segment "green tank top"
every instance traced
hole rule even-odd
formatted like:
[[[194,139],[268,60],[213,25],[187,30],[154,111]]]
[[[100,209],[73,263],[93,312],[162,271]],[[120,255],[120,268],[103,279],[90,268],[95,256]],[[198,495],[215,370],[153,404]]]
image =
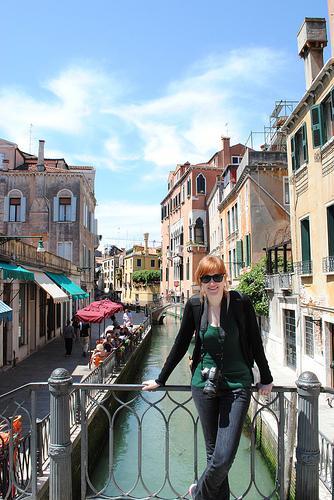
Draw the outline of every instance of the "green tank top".
[[[238,327],[234,318],[228,315],[228,324],[224,329],[226,333],[225,339],[223,345],[223,388],[234,389],[250,387],[252,383],[252,375],[250,370],[245,361],[241,350]],[[199,388],[203,388],[205,383],[201,375],[202,368],[210,368],[217,365],[210,353],[214,354],[221,352],[221,345],[219,341],[219,328],[209,324],[206,333],[200,332],[203,351],[202,357],[196,368],[192,378],[192,385]]]

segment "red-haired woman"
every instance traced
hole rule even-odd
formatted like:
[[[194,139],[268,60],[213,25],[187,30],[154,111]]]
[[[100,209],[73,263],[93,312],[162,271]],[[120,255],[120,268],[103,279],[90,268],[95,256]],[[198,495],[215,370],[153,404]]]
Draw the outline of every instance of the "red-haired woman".
[[[228,475],[238,447],[251,396],[251,385],[253,381],[252,368],[255,361],[259,369],[261,382],[258,386],[259,394],[268,395],[272,388],[272,377],[264,351],[254,309],[248,297],[235,291],[228,291],[226,270],[223,260],[214,256],[206,256],[200,262],[194,277],[200,286],[200,296],[193,296],[186,303],[180,329],[170,353],[157,379],[143,382],[143,390],[152,390],[164,385],[173,370],[187,352],[194,332],[196,340],[192,360],[192,375],[191,386],[193,399],[197,408],[202,426],[206,445],[207,465],[197,484],[190,485],[189,493],[192,498],[198,500],[226,500],[230,498]]]

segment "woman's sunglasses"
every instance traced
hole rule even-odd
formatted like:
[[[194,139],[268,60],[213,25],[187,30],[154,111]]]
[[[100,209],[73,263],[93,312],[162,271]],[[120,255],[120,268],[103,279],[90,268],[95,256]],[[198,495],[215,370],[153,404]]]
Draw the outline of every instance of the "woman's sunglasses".
[[[212,280],[217,283],[222,282],[224,278],[224,275],[222,274],[215,274],[213,275],[202,275],[200,279],[201,283],[205,283],[206,284],[210,282]]]

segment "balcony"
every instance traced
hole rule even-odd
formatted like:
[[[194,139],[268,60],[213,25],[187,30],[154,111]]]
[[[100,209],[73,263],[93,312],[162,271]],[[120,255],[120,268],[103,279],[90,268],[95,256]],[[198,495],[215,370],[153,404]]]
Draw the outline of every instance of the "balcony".
[[[313,268],[312,261],[308,261],[304,260],[306,261],[302,261],[294,263],[294,267],[296,274],[303,276],[312,276],[313,273],[312,268]]]
[[[174,250],[174,256],[183,256],[183,252],[184,246],[182,245],[176,245],[175,249]]]
[[[265,289],[267,290],[271,290],[275,292],[290,291],[292,291],[292,277],[293,273],[279,273],[277,274],[269,274],[265,276]]]
[[[322,259],[322,267],[323,273],[329,274],[330,273],[334,273],[334,256],[329,256]]]

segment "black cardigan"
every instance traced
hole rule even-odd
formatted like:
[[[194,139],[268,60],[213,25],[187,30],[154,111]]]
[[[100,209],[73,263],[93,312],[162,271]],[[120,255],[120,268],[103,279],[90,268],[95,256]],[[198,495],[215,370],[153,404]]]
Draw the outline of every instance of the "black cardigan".
[[[269,384],[273,380],[265,354],[259,329],[254,309],[249,297],[236,291],[230,291],[230,301],[229,306],[238,325],[241,348],[245,360],[250,369],[254,366],[254,360],[259,368],[261,384]],[[193,374],[200,360],[201,344],[199,330],[201,319],[203,312],[203,305],[199,296],[193,296],[187,302],[184,309],[181,325],[172,348],[156,381],[156,382],[164,386],[169,376],[176,366],[181,360],[187,351],[194,333],[195,333],[195,345],[192,358],[192,372]],[[221,324],[222,322],[223,308],[221,308]]]

